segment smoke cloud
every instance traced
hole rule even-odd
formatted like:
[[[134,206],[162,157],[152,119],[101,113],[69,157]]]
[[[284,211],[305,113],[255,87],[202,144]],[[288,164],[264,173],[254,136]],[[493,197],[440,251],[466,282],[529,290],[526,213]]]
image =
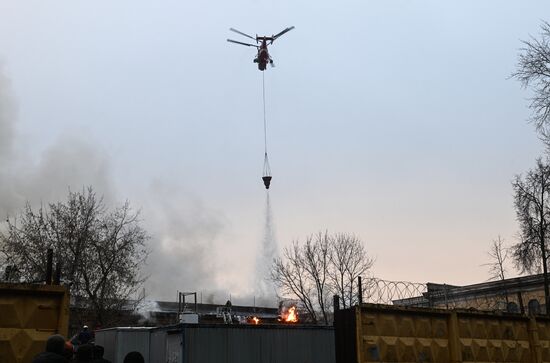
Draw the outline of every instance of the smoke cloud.
[[[102,195],[108,207],[129,198],[133,208],[139,209],[143,224],[151,237],[148,246],[150,253],[147,263],[141,271],[148,279],[145,284],[146,299],[161,299],[175,301],[177,291],[198,291],[204,302],[223,303],[229,296],[229,291],[219,288],[216,279],[220,269],[216,267],[216,260],[223,260],[222,250],[228,246],[220,237],[228,222],[223,214],[206,206],[191,193],[167,182],[158,180],[146,183],[142,190],[131,190],[124,188],[124,193],[118,192],[115,186],[108,154],[86,133],[76,131],[63,133],[37,157],[31,157],[29,142],[17,135],[17,109],[11,83],[0,69],[0,221],[7,216],[14,216],[22,209],[27,201],[34,206],[65,199],[69,190],[79,190],[91,185],[98,195]],[[258,276],[267,276],[266,267],[270,265],[276,249],[273,235],[270,206],[267,199],[265,239],[257,265],[264,270],[258,272]],[[273,296],[273,289],[262,279],[256,296]],[[252,303],[253,299],[252,295],[241,298],[242,302]],[[0,222],[0,230],[5,226]]]
[[[58,137],[52,144],[35,157],[31,157],[31,144],[17,133],[17,125],[18,119],[16,102],[11,81],[0,66],[0,232],[5,228],[4,218],[17,216],[27,202],[35,207],[45,204],[65,199],[69,190],[78,190],[91,185],[98,194],[103,195],[107,203],[113,197],[113,187],[107,155],[97,148],[89,137],[85,138],[76,132],[66,132]]]
[[[58,138],[55,143],[42,152],[38,160],[33,160],[25,151],[25,140],[16,137],[16,125],[17,119],[15,101],[10,81],[0,70],[0,212],[1,218],[16,215],[27,201],[34,206],[65,199],[68,191],[92,186],[98,195],[103,195],[107,204],[122,199],[116,194],[107,154],[97,147],[89,138],[85,139],[76,133],[65,133]],[[177,290],[214,289],[213,251],[215,242],[223,227],[224,221],[221,215],[205,207],[199,200],[182,194],[176,188],[160,182],[153,182],[140,199],[131,200],[133,207],[142,207],[143,222],[151,237],[149,244],[150,255],[148,265],[144,266],[143,273],[150,278],[146,284],[148,297],[174,299]]]
[[[27,151],[27,145],[24,139],[17,137],[16,130],[17,115],[15,99],[10,81],[4,74],[0,67],[0,215],[3,219],[8,215],[14,215],[22,208],[27,201],[33,205],[55,201],[65,198],[69,189],[75,190],[90,185],[107,199],[111,197],[113,189],[110,180],[109,165],[107,157],[95,147],[90,141],[86,141],[80,135],[67,133],[59,137],[55,143],[41,153],[39,160],[33,160]]]
[[[141,319],[139,321],[140,324],[147,323],[152,318],[152,314],[150,313],[161,311],[161,310],[157,302],[155,301],[143,299],[137,306],[135,312],[141,315]]]
[[[17,203],[18,198],[14,188],[14,184],[10,177],[13,173],[12,156],[13,148],[14,130],[16,115],[15,103],[13,97],[12,89],[10,80],[4,75],[0,66],[0,213],[0,217],[4,217],[7,211],[12,209]]]
[[[220,243],[219,239],[226,222],[222,214],[205,206],[200,200],[165,182],[155,181],[149,186],[142,214],[146,228],[151,235],[150,246],[151,253],[144,271],[149,277],[147,283],[147,295],[167,299],[175,299],[177,291],[201,291],[206,292],[205,296],[212,295],[217,288],[215,278],[216,247]]]
[[[1,66],[0,67],[0,166],[2,166],[2,170],[11,154],[14,134],[14,125],[16,114],[15,103],[13,99],[12,89],[10,80],[3,74]]]

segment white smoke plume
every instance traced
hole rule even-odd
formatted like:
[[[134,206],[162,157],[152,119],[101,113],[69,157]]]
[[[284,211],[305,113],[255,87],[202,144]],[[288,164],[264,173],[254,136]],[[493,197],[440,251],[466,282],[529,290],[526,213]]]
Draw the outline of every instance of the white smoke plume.
[[[179,189],[164,182],[156,181],[149,186],[142,214],[146,228],[151,235],[150,246],[151,251],[145,271],[149,277],[146,285],[147,295],[170,300],[176,299],[176,291],[200,291],[205,292],[205,296],[212,294],[216,288],[215,275],[216,246],[226,222],[222,214],[208,208],[198,199],[186,194]],[[224,295],[219,292],[215,295]]]
[[[42,152],[38,160],[33,160],[28,154],[26,141],[16,134],[17,115],[15,99],[10,81],[4,74],[0,67],[0,218],[16,214],[24,205],[27,201],[34,205],[50,202],[65,198],[69,189],[75,190],[91,184],[98,193],[110,197],[112,189],[110,181],[108,158],[77,134],[71,134],[67,133],[59,137],[55,143]]]
[[[0,67],[0,166],[5,166],[6,161],[11,154],[14,134],[14,124],[16,116],[16,110],[12,92],[11,82],[3,73]]]
[[[65,199],[69,190],[79,190],[91,185],[98,195],[102,195],[107,204],[126,199],[127,195],[116,195],[107,154],[97,147],[89,138],[80,137],[77,133],[66,133],[59,137],[55,143],[42,152],[37,161],[30,157],[26,150],[25,140],[16,136],[17,117],[15,100],[10,81],[0,69],[0,220],[17,215],[27,201],[35,206]],[[197,289],[212,285],[213,274],[212,263],[209,257],[213,242],[223,226],[223,218],[203,206],[199,201],[183,197],[174,189],[160,183],[152,183],[144,198],[130,200],[133,207],[141,210],[145,226],[151,235],[149,264],[144,269],[143,273],[151,278],[146,285],[148,296],[175,299],[176,290],[185,288]],[[173,296],[168,296],[167,291],[173,291]]]
[[[139,323],[143,324],[144,323],[148,323],[151,319],[152,321],[152,313],[161,311],[160,307],[156,301],[143,299],[139,303],[136,307],[136,308],[135,312],[141,316]]]
[[[144,226],[151,237],[148,247],[150,253],[147,264],[141,272],[149,278],[145,284],[146,299],[155,299],[176,301],[176,291],[196,291],[200,293],[205,303],[225,303],[230,293],[219,288],[215,279],[220,271],[216,267],[217,248],[227,248],[221,238],[221,234],[228,222],[223,214],[206,206],[191,193],[166,182],[154,181],[149,183],[141,190],[131,190],[124,188],[124,193],[118,192],[112,174],[108,154],[98,147],[99,143],[77,131],[63,133],[55,142],[40,153],[38,157],[31,157],[29,143],[17,134],[17,108],[10,80],[5,76],[0,66],[0,230],[6,226],[3,222],[7,216],[13,217],[18,214],[27,201],[34,206],[65,199],[69,190],[73,191],[92,186],[98,195],[102,195],[108,206],[113,206],[128,198],[133,208],[140,210]],[[266,235],[263,260],[270,262],[272,256],[273,238]],[[252,304],[253,296],[240,300]],[[266,222],[266,234],[272,223]],[[264,292],[270,289],[262,287]]]
[[[11,160],[13,151],[14,127],[16,116],[16,112],[15,103],[13,99],[12,89],[10,80],[5,76],[0,67],[0,214],[0,218],[4,218],[7,211],[12,209],[17,203],[17,196],[14,189],[15,186],[10,178],[13,167]]]

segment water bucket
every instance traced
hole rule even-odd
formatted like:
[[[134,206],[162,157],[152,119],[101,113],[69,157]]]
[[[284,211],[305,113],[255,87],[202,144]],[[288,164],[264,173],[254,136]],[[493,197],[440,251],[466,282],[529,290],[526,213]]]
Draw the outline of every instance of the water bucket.
[[[262,178],[262,179],[264,183],[266,189],[269,189],[271,180],[273,178],[270,176],[265,176],[263,177]]]

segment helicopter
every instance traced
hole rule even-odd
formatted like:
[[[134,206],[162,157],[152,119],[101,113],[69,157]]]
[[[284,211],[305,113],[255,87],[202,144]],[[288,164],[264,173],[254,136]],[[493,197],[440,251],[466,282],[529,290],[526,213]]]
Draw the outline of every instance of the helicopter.
[[[258,63],[258,69],[263,72],[266,68],[268,63],[273,67],[274,67],[273,59],[269,55],[267,47],[272,44],[275,40],[281,36],[294,28],[294,25],[285,29],[279,33],[275,35],[269,36],[260,36],[256,35],[256,37],[251,36],[236,29],[230,27],[230,30],[241,35],[249,38],[255,41],[257,44],[243,43],[245,42],[236,41],[231,39],[227,39],[228,42],[234,43],[246,46],[256,47],[258,51],[253,63]]]

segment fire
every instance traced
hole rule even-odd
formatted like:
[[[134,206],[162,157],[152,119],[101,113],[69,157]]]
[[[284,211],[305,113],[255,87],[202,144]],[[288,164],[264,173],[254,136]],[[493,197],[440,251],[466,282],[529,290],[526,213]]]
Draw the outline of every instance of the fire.
[[[260,319],[254,316],[251,320],[252,320],[253,324],[257,324],[256,325],[260,323]]]
[[[287,311],[282,313],[281,316],[281,320],[286,323],[297,323],[299,319],[298,320],[298,315],[296,310],[296,306],[291,306]]]
[[[286,322],[291,322],[293,323],[298,322],[298,317],[295,306],[292,306],[288,311],[288,313],[285,319]]]

